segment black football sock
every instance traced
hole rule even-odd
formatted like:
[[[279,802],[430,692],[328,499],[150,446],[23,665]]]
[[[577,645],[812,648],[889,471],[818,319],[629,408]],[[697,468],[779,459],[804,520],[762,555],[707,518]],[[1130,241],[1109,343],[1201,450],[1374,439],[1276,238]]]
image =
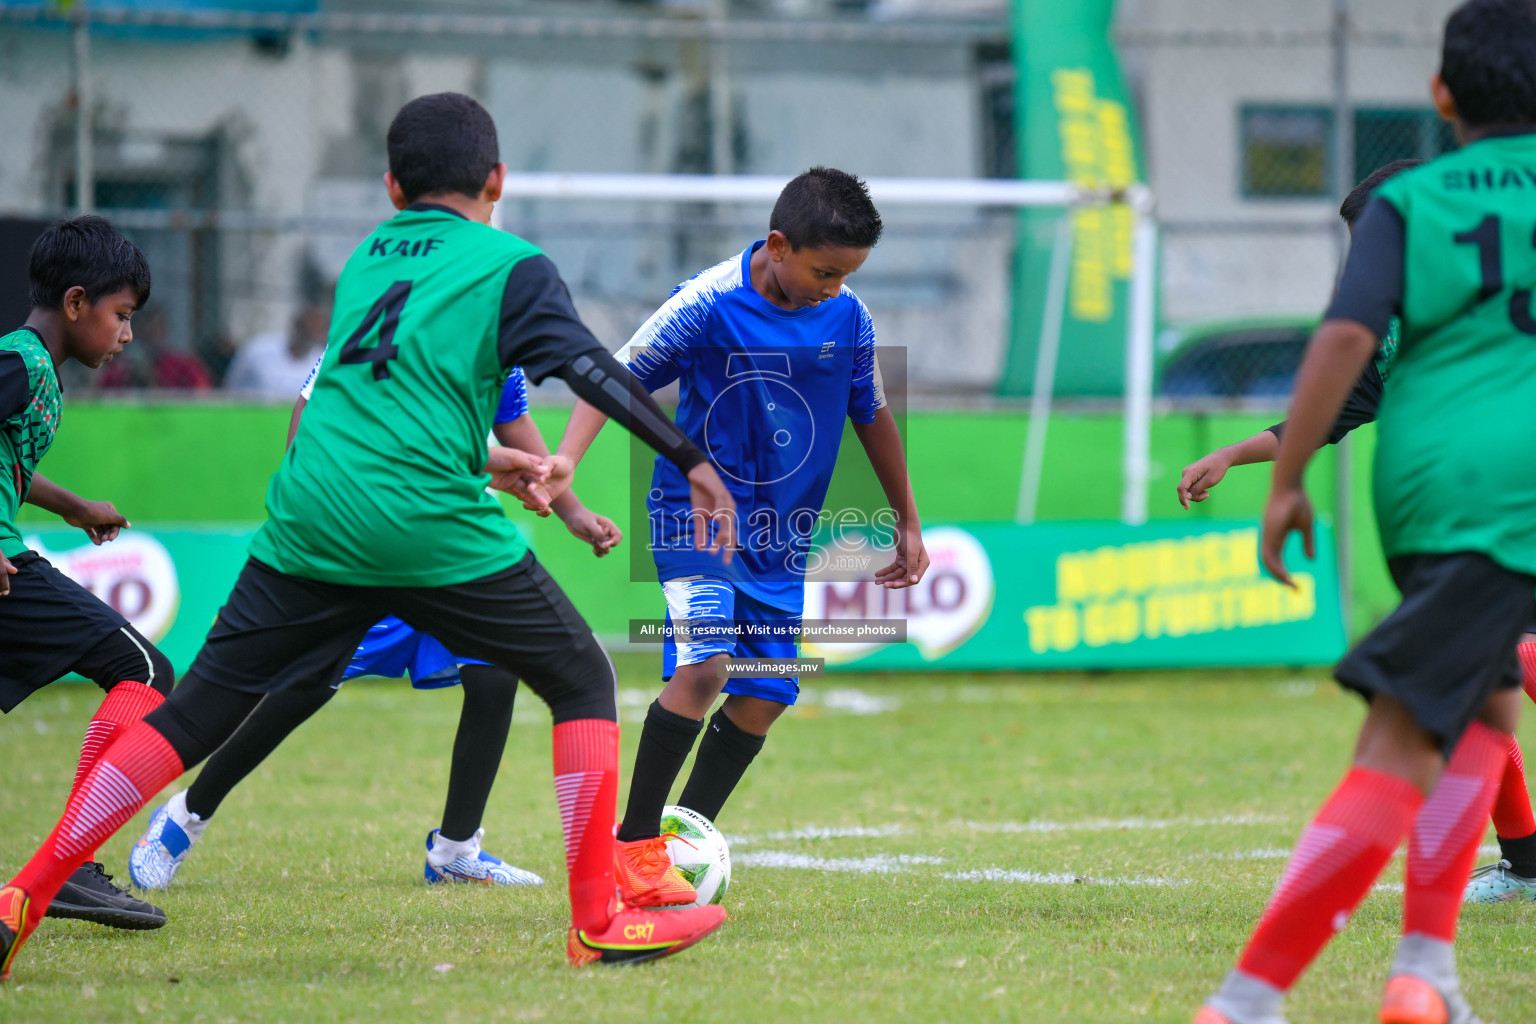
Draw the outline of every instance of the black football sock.
[[[1536,832],[1531,835],[1513,839],[1501,837],[1498,838],[1502,858],[1510,863],[1512,873],[1525,878],[1536,878]]]
[[[694,720],[667,710],[657,701],[653,701],[648,710],[636,757],[625,814],[617,836],[621,842],[653,838],[660,834],[660,819],[672,786],[703,725],[702,720]]]
[[[235,731],[211,756],[186,794],[186,806],[188,811],[205,821],[211,817],[231,790],[254,770],[298,727],[328,702],[338,690],[328,687],[283,690],[267,693]]]
[[[733,723],[721,708],[712,716],[679,803],[714,821],[745,772],[762,748],[767,738],[746,732]]]
[[[503,669],[488,665],[463,665],[460,670],[463,698],[461,716],[453,748],[447,796],[440,831],[443,838],[456,842],[468,841],[480,827],[488,799],[498,771],[509,731],[518,684],[517,677]]]

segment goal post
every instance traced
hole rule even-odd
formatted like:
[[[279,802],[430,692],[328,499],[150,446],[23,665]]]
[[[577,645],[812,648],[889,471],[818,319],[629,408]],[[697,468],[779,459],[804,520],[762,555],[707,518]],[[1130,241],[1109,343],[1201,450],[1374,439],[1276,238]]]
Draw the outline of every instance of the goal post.
[[[1122,203],[1133,212],[1134,228],[1125,353],[1121,519],[1128,525],[1146,522],[1150,459],[1150,424],[1152,411],[1156,236],[1152,192],[1143,184],[1116,191],[1081,186],[1066,181],[936,178],[869,178],[867,183],[876,206],[986,207],[991,208],[1059,208],[1069,222],[1072,211],[1091,204]],[[786,183],[780,176],[748,175],[508,173],[492,220],[496,227],[509,227],[503,213],[510,200],[618,201],[688,204],[733,203],[772,204]],[[1070,246],[1071,231],[1059,230],[1048,293],[1021,476],[1017,519],[1031,522],[1038,493],[1069,274],[1063,246]]]

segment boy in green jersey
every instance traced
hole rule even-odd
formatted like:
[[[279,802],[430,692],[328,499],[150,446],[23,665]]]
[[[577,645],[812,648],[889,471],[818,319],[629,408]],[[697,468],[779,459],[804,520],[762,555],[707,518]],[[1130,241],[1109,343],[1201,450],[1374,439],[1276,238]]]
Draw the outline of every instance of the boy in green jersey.
[[[1500,860],[1474,870],[1464,895],[1466,903],[1536,902],[1536,822],[1524,770],[1523,755],[1517,738],[1511,736],[1505,769],[1491,815],[1500,848]],[[1176,491],[1183,508],[1206,500],[1232,466],[1275,461],[1285,425],[1283,421],[1251,437],[1216,450],[1184,468]],[[1358,426],[1375,421],[1397,346],[1400,325],[1395,316],[1380,349],[1357,379],[1326,441],[1335,444]],[[1343,202],[1339,211],[1353,232],[1353,225],[1378,187],[1398,173],[1421,164],[1420,160],[1399,160],[1377,169],[1356,187]],[[1517,649],[1524,691],[1536,701],[1536,626],[1523,635]]]
[[[724,922],[723,909],[704,907],[669,913],[633,909],[619,897],[614,870],[613,831],[618,755],[616,681],[611,664],[579,612],[539,564],[486,486],[512,490],[527,480],[526,456],[485,443],[504,383],[515,365],[535,382],[556,374],[688,473],[700,513],[699,540],[713,524],[716,546],[734,546],[734,505],[707,461],[582,324],[553,265],[534,245],[488,226],[505,175],[490,115],[468,96],[447,93],[413,99],[389,126],[387,190],[399,213],[361,242],[339,277],[329,345],[300,425],[268,490],[268,520],[196,660],[168,701],[111,745],[71,798],[59,824],[27,866],[0,893],[0,975],[7,970],[63,877],[162,788],[232,735],[269,690],[335,683],[371,625],[392,614],[453,650],[513,672],[552,708],[555,785],[564,832],[572,918],[566,949],[572,964],[634,962],[670,955],[700,940]]]
[[[86,501],[35,471],[54,440],[63,412],[56,368],[69,358],[97,370],[132,341],[131,317],[150,297],[150,272],[141,252],[102,217],[85,216],[52,225],[35,241],[28,260],[32,310],[24,326],[0,338],[0,712],[8,713],[35,691],[73,672],[96,682],[108,694],[87,729],[75,778],[76,790],[113,736],[159,705],[174,683],[169,661],[118,612],[29,548],[15,519],[23,501],[47,509],[82,530],[98,545],[113,540],[128,523],[110,502]],[[99,863],[85,859],[46,908],[48,916],[77,918],[121,928],[154,929],[166,923],[164,912],[116,887]]]
[[[1278,1024],[1284,994],[1362,900],[1403,839],[1408,838],[1403,931],[1381,1001],[1382,1024],[1471,1024],[1477,1020],[1460,991],[1452,946],[1463,892],[1502,775],[1520,706],[1516,642],[1536,611],[1536,463],[1528,453],[1536,428],[1536,324],[1530,305],[1536,282],[1536,0],[1470,0],[1448,18],[1433,99],[1465,145],[1385,184],[1360,217],[1338,291],[1304,358],[1277,460],[1264,521],[1261,557],[1278,580],[1291,582],[1280,552],[1289,533],[1299,530],[1311,554],[1313,510],[1302,488],[1302,470],[1328,434],[1351,387],[1396,314],[1401,322],[1400,350],[1381,404],[1374,500],[1385,554],[1402,604],[1338,664],[1335,677],[1370,701],[1351,769],[1306,830],[1239,963],[1195,1019],[1200,1024]]]

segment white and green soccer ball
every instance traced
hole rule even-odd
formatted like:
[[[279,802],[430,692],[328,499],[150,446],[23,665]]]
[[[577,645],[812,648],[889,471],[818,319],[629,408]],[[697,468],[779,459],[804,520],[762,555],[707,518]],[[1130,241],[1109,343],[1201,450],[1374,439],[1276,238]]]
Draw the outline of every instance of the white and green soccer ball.
[[[691,809],[674,805],[664,807],[660,831],[677,837],[666,840],[668,852],[675,867],[694,887],[698,894],[696,902],[688,906],[701,906],[721,903],[729,886],[731,875],[731,861],[726,840],[709,819]]]

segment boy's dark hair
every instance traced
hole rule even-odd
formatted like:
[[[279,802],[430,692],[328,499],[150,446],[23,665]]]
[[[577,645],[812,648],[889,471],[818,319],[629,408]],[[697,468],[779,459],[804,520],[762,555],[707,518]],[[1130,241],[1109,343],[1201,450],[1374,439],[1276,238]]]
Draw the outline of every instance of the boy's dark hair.
[[[1440,76],[1455,99],[1458,115],[1469,127],[1536,124],[1536,0],[1469,0],[1451,14],[1445,25]]]
[[[1418,159],[1400,159],[1382,166],[1373,171],[1348,194],[1340,205],[1339,214],[1346,223],[1352,226],[1363,211],[1377,189],[1387,180],[1401,172],[1420,165],[1425,161]]]
[[[837,169],[816,166],[792,179],[781,192],[772,211],[769,227],[782,233],[796,252],[805,247],[837,246],[858,249],[872,248],[879,241],[883,228],[880,216],[871,200],[865,183],[857,177]]]
[[[52,224],[34,241],[29,258],[30,299],[34,308],[62,309],[66,292],[77,285],[84,288],[87,301],[94,302],[106,295],[128,288],[134,290],[137,307],[143,307],[150,297],[151,274],[143,253],[105,218],[95,215],[83,215]]]
[[[387,132],[388,168],[409,201],[431,194],[457,193],[478,198],[491,170],[500,162],[496,126],[483,105],[465,94],[446,92],[419,97],[405,104],[396,114]]]

